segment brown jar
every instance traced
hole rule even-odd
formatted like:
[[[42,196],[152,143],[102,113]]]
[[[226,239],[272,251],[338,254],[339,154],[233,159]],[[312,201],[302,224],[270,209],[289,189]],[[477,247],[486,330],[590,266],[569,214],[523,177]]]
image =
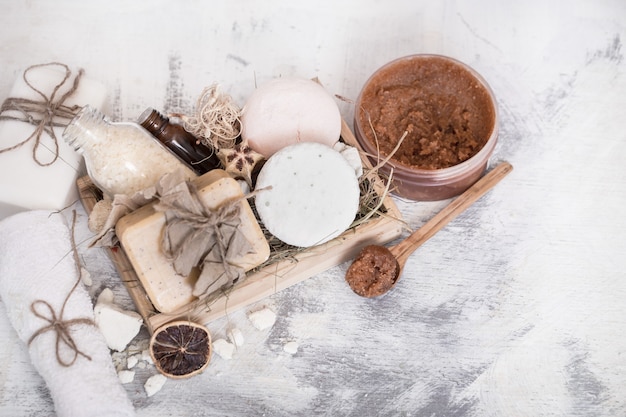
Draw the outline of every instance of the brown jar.
[[[203,144],[193,135],[186,130],[181,124],[170,123],[169,119],[153,108],[148,108],[138,117],[138,123],[168,148],[199,175],[220,167],[220,162],[215,151],[211,148]]]

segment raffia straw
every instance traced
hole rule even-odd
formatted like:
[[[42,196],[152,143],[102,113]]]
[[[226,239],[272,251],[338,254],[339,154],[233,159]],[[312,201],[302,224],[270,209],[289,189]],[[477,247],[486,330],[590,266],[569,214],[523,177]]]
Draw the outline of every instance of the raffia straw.
[[[230,95],[223,93],[219,90],[219,85],[214,84],[204,89],[197,100],[195,114],[191,116],[178,113],[173,113],[169,116],[180,118],[185,128],[202,142],[214,149],[232,148],[236,140],[240,133],[240,118],[241,110],[234,102]]]

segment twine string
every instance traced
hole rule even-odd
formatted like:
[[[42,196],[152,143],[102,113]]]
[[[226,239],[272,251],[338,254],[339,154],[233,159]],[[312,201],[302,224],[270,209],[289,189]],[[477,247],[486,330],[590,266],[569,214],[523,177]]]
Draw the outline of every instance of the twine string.
[[[78,253],[74,237],[74,233],[76,221],[76,212],[74,209],[73,214],[70,239],[76,270],[78,277],[76,281],[66,297],[57,316],[57,314],[49,302],[42,299],[38,299],[32,302],[30,308],[32,313],[37,317],[49,323],[43,326],[39,329],[29,338],[28,343],[29,346],[37,337],[49,331],[54,331],[56,336],[55,348],[56,358],[59,364],[65,367],[72,366],[80,355],[91,361],[91,357],[79,349],[70,331],[70,327],[80,324],[95,325],[93,320],[86,318],[77,318],[66,320],[63,319],[65,308],[71,296],[80,283],[81,275]],[[71,360],[64,359],[61,354],[61,345],[67,346],[73,354]],[[44,307],[47,311],[42,312],[38,306]]]
[[[25,139],[12,146],[0,150],[0,154],[14,150],[33,140],[32,156],[34,161],[41,166],[51,166],[59,157],[59,143],[53,128],[67,126],[67,122],[58,122],[59,118],[68,121],[72,119],[82,107],[77,105],[69,106],[63,104],[77,89],[84,70],[80,69],[73,81],[70,89],[62,95],[55,101],[57,94],[71,76],[72,72],[66,64],[55,62],[48,63],[32,65],[25,70],[22,76],[27,86],[40,96],[42,100],[37,100],[15,97],[10,97],[5,100],[0,107],[0,120],[12,120],[24,122],[35,126],[34,131]],[[29,79],[29,74],[33,69],[51,66],[59,66],[65,69],[65,74],[63,78],[53,89],[49,97],[33,85]],[[53,152],[53,159],[47,162],[41,160],[38,155],[38,150],[42,143],[42,136],[44,132],[52,139]],[[11,111],[18,112],[19,116],[4,114]]]
[[[199,297],[208,295],[214,290],[231,287],[245,276],[245,269],[238,265],[234,259],[254,251],[252,244],[241,230],[240,203],[250,196],[242,196],[225,202],[214,209],[209,208],[199,197],[197,189],[193,185],[183,181],[163,191],[159,197],[158,203],[154,205],[155,210],[166,213],[166,221],[161,240],[161,248],[166,257],[171,260],[174,268],[179,275],[187,276],[195,266],[201,271],[193,290],[193,295]]]

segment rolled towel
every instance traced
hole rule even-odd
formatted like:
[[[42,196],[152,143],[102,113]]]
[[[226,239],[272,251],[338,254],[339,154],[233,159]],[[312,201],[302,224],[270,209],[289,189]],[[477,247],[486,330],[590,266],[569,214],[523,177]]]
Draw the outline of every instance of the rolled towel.
[[[72,246],[73,238],[62,214],[38,210],[19,213],[0,221],[0,296],[4,302],[9,320],[22,341],[27,344],[32,363],[47,384],[58,416],[135,416],[135,411],[116,374],[109,351],[102,334],[93,323],[94,316],[92,302],[82,283],[78,282],[79,274]],[[55,317],[63,322],[67,333],[62,332],[63,327],[51,328]]]

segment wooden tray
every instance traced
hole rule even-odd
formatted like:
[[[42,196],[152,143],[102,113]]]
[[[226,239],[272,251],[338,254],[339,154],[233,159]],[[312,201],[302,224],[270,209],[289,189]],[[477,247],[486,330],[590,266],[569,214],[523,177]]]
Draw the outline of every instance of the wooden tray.
[[[223,295],[208,302],[195,302],[170,313],[160,313],[153,306],[125,253],[121,247],[107,249],[130,295],[150,332],[169,322],[180,319],[190,320],[201,324],[205,324],[229,313],[261,300],[277,292],[355,257],[362,248],[369,244],[384,244],[400,236],[403,225],[401,215],[390,196],[386,195],[383,200],[383,205],[386,211],[384,215],[376,216],[361,224],[348,230],[338,237],[324,244],[307,249],[285,260],[278,261],[249,273],[245,280]],[[98,200],[100,193],[87,176],[77,180],[81,201],[89,214]],[[341,136],[344,142],[362,150],[345,121],[342,121]],[[382,179],[375,177],[373,185],[374,189],[379,196],[384,194],[385,185]],[[367,158],[362,157],[363,166],[372,168]],[[346,291],[350,291],[346,283]]]

